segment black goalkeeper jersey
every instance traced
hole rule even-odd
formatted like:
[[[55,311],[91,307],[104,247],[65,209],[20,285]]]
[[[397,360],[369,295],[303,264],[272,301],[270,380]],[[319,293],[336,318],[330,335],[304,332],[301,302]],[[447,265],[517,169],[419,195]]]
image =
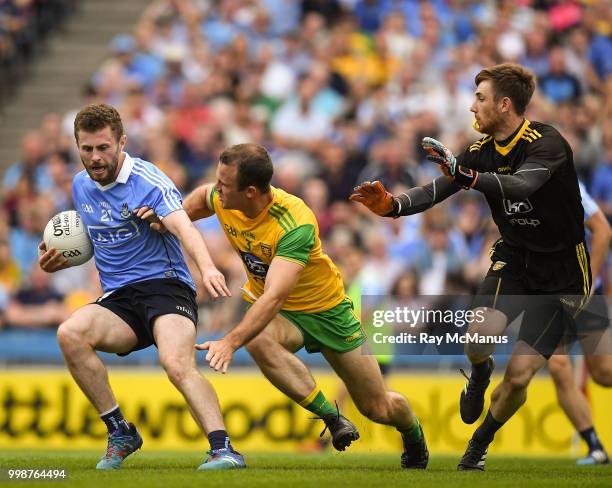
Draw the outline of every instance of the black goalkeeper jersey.
[[[535,252],[554,252],[573,249],[584,240],[584,215],[572,151],[568,143],[557,130],[547,124],[525,120],[518,130],[502,144],[487,136],[474,143],[457,158],[460,164],[481,173],[475,187],[485,194],[494,220],[506,244]],[[518,192],[513,192],[512,183],[508,178],[498,175],[520,175],[525,178],[542,177],[534,172],[547,172],[548,179],[534,192],[524,199],[517,198]]]

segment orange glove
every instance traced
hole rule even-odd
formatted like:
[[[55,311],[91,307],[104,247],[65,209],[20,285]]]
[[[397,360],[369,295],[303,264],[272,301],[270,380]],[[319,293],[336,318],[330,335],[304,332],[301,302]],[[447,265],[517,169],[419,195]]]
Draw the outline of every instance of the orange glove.
[[[354,193],[350,195],[349,199],[360,203],[364,205],[373,212],[380,216],[387,216],[394,210],[393,199],[393,195],[389,192],[388,192],[380,181],[369,182],[369,180],[354,188]]]

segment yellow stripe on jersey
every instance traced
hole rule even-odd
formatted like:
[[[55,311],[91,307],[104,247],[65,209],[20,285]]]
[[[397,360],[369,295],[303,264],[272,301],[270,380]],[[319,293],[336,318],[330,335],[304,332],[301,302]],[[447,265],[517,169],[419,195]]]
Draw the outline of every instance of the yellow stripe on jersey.
[[[532,136],[535,136],[536,139],[542,137],[542,134],[540,133],[536,130],[530,127],[527,127],[526,132],[527,133]]]
[[[492,138],[491,136],[487,136],[487,137],[475,142],[471,145],[470,144],[469,151],[471,152],[480,150],[483,144],[484,144],[491,140]]]
[[[255,218],[249,219],[241,211],[224,209],[220,204],[217,192],[213,193],[211,197],[214,210],[231,245],[241,258],[247,275],[244,297],[250,303],[263,294],[266,276],[270,264],[289,238],[293,244],[300,242],[300,233],[307,227],[314,228],[314,241],[309,241],[310,251],[308,255],[304,254],[304,263],[290,255],[279,254],[279,258],[291,260],[304,266],[296,285],[282,307],[283,310],[316,313],[328,310],[339,304],[345,296],[342,278],[338,269],[328,256],[322,250],[317,221],[313,213],[301,199],[278,188],[272,188],[273,201]]]
[[[521,127],[515,136],[506,146],[502,146],[495,141],[494,142],[496,151],[504,156],[508,154],[521,139],[522,138],[530,123],[526,118]]]
[[[528,142],[532,142],[542,137],[542,136],[539,132],[534,129],[530,128],[532,127],[527,127],[522,137],[520,137],[524,140],[527,140]]]

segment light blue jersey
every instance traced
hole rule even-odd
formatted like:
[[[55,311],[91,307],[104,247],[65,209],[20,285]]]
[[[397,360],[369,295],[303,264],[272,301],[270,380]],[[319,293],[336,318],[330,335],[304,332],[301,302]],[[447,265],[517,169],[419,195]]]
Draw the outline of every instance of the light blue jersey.
[[[150,207],[162,218],[175,211],[183,208],[181,195],[169,178],[154,165],[125,153],[125,159],[115,182],[102,186],[90,178],[85,170],[74,176],[72,190],[74,207],[81,215],[93,244],[95,260],[103,290],[107,293],[128,284],[145,280],[164,278],[177,278],[195,289],[195,285],[184,260],[179,240],[171,233],[161,234],[151,229],[149,223],[135,216],[132,210],[144,206]]]
[[[581,196],[582,203],[584,210],[584,219],[586,220],[596,213],[600,208],[587,191],[585,187],[581,181],[579,181],[579,188]]]
[[[598,211],[601,210],[597,204],[587,191],[584,185],[579,180],[579,188],[581,196],[582,203],[584,210],[584,220],[587,220]],[[602,284],[601,276],[593,276],[594,283],[593,284],[593,289],[597,290]],[[588,246],[590,249],[591,234],[590,230],[585,226],[585,235]]]

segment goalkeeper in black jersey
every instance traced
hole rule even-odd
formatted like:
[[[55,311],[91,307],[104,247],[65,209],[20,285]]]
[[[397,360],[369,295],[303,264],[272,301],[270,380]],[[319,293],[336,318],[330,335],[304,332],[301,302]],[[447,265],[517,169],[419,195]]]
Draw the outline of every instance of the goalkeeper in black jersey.
[[[456,158],[440,141],[425,137],[422,142],[429,159],[439,164],[444,175],[425,186],[413,188],[397,197],[389,194],[380,182],[366,182],[357,187],[351,199],[361,203],[380,216],[397,217],[422,212],[461,190],[477,190],[485,195],[501,237],[491,249],[492,264],[477,293],[473,307],[481,307],[487,319],[480,327],[488,335],[501,334],[507,325],[524,311],[518,342],[508,364],[503,381],[493,392],[489,410],[484,421],[474,434],[459,465],[458,470],[483,470],[488,447],[497,431],[525,402],[527,387],[531,379],[553,353],[567,344],[568,336],[577,337],[575,318],[583,316],[591,291],[591,277],[589,257],[584,240],[584,214],[571,147],[553,126],[524,119],[524,113],[535,88],[535,77],[526,69],[516,64],[506,63],[482,70],[475,78],[477,88],[471,110],[474,114],[478,130],[485,135]],[[467,423],[474,423],[482,413],[485,393],[494,365],[492,356],[494,345],[468,344],[465,351],[472,364],[472,371],[460,400],[461,417]],[[600,347],[597,361],[606,374],[599,375],[598,383],[612,386],[612,359],[607,318],[588,331]],[[478,332],[477,324],[471,323],[469,333]]]

